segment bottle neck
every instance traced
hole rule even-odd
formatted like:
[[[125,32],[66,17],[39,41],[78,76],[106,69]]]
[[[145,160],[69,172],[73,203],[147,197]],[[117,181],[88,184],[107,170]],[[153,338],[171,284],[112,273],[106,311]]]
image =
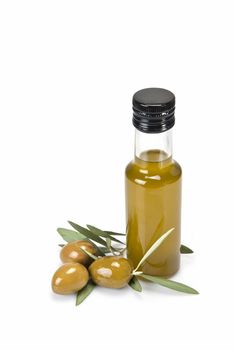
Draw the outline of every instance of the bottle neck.
[[[135,129],[135,157],[140,160],[148,162],[162,162],[168,159],[172,159],[172,129],[161,133],[145,133],[138,131],[140,130]]]

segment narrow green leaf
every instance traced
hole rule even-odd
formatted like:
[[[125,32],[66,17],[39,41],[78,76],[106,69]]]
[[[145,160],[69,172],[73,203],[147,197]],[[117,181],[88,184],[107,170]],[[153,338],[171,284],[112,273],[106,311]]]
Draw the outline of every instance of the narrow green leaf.
[[[86,254],[91,258],[94,260],[97,260],[98,259],[97,256],[94,255],[89,252],[85,249],[80,247],[80,250],[84,252]]]
[[[100,254],[105,255],[106,253],[110,253],[110,250],[106,247],[98,247],[98,250],[102,253]]]
[[[138,276],[143,274],[143,272],[141,271],[134,271],[133,274],[134,276]]]
[[[126,234],[122,233],[118,233],[111,231],[103,231],[106,232],[108,234],[110,234],[112,236],[118,235],[119,236],[126,236]]]
[[[76,306],[79,305],[88,297],[95,287],[95,284],[91,281],[89,281],[87,285],[77,293],[76,298]]]
[[[141,292],[142,290],[141,284],[140,283],[136,276],[133,276],[131,280],[128,282],[130,283],[128,283],[131,288],[138,292]]]
[[[106,247],[107,245],[105,240],[104,240],[100,237],[96,235],[87,229],[77,224],[70,221],[67,222],[73,227],[73,228],[86,237]]]
[[[58,228],[57,231],[66,242],[71,242],[77,240],[81,240],[86,239],[86,237],[80,233],[76,231],[63,228]]]
[[[112,247],[111,246],[111,239],[108,237],[106,239],[107,247],[111,252]]]
[[[112,242],[111,243],[111,239],[112,238],[108,237],[106,239],[107,246],[109,250],[109,252],[113,254],[113,255],[117,255],[118,257],[119,253],[119,249],[114,248],[111,244]]]
[[[140,261],[134,271],[137,271],[138,269],[152,253],[156,252],[155,251],[169,235],[173,232],[174,228],[172,228],[165,233],[155,242],[154,243],[145,254]]]
[[[61,247],[61,248],[65,246],[65,244],[59,244],[57,245]]]
[[[121,254],[119,255],[124,255],[124,254],[127,250],[127,248],[124,248],[117,251]]]
[[[106,237],[104,238],[109,238],[113,241],[118,242],[116,243],[126,244],[121,241],[113,237],[108,233],[97,228],[91,225],[87,225],[88,229],[92,232],[99,236]]]
[[[192,250],[188,247],[184,245],[181,245],[180,248],[180,253],[183,254],[192,254],[193,252],[193,250]]]
[[[93,242],[85,236],[82,234],[76,231],[71,230],[63,228],[58,228],[57,230],[58,232],[63,238],[66,242],[72,242],[78,240],[83,240],[91,242],[98,250],[100,253],[101,254],[99,255],[104,254],[98,246]],[[63,247],[65,245],[60,244],[59,246]]]
[[[175,290],[180,292],[192,294],[198,294],[200,293],[196,290],[182,283],[171,280],[166,279],[161,277],[146,275],[147,274],[143,274],[139,276],[143,278],[167,288]]]

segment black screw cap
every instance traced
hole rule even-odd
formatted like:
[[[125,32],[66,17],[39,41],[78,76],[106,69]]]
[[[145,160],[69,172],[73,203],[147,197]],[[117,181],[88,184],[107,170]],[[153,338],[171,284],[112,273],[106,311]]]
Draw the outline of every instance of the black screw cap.
[[[140,90],[134,94],[133,99],[133,125],[140,131],[147,133],[160,133],[170,129],[174,126],[175,122],[175,118],[174,114],[175,110],[175,95],[168,90],[159,88],[149,88]]]

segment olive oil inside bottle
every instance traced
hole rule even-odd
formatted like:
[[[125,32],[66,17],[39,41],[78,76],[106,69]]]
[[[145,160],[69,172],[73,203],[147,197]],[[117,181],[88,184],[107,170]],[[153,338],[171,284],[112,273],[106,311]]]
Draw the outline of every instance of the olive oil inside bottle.
[[[157,239],[174,226],[174,231],[146,261],[140,270],[147,274],[161,276],[171,276],[179,269],[180,261],[180,227],[181,205],[181,167],[165,151],[156,149],[144,151],[129,164],[126,169],[126,207],[127,229],[127,246],[128,256],[132,261],[135,268],[142,257]]]

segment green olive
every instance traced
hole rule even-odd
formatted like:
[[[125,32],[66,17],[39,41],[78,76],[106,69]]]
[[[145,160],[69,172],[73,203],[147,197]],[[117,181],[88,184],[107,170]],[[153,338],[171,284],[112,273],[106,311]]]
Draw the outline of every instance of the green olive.
[[[80,248],[84,249],[94,255],[98,254],[97,248],[90,242],[82,240],[79,240],[68,243],[61,249],[60,256],[61,260],[66,263],[67,262],[77,262],[86,266],[89,266],[93,260],[93,259],[89,257],[86,253],[81,250]]]
[[[82,289],[87,283],[89,279],[89,275],[88,271],[85,266],[82,265],[78,263],[67,263],[58,268],[58,269],[55,273],[52,279],[52,288],[55,293],[60,294],[71,294],[76,292]]]
[[[133,266],[129,260],[121,256],[110,256],[106,257],[100,258],[96,260],[89,266],[89,270],[92,280],[98,285],[109,288],[121,288],[128,284],[128,283],[132,277]]]

